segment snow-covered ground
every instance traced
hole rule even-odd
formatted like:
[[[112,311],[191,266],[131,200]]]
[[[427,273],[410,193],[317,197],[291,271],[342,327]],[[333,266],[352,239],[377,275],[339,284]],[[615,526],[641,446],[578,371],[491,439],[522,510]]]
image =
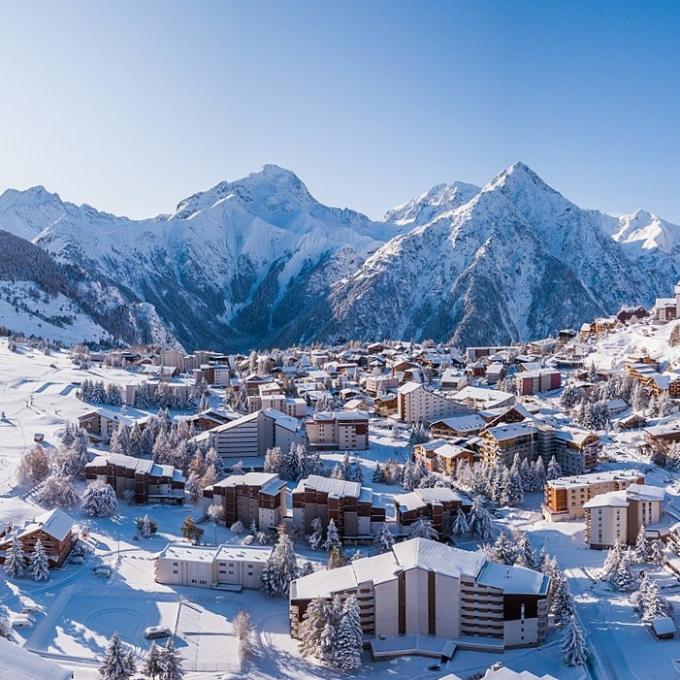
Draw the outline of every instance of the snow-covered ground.
[[[146,626],[164,624],[176,630],[176,642],[190,680],[239,677],[268,678],[332,678],[341,676],[301,657],[289,633],[287,602],[255,591],[237,593],[165,586],[154,582],[153,559],[169,542],[181,541],[180,526],[187,513],[200,514],[198,508],[159,506],[141,508],[121,502],[118,515],[109,519],[89,519],[78,508],[70,513],[78,525],[88,529],[92,553],[83,565],[70,564],[52,572],[47,585],[24,579],[3,579],[0,583],[0,603],[11,617],[34,603],[43,609],[32,628],[16,630],[23,645],[74,670],[76,680],[95,680],[96,662],[114,630],[140,653],[149,646],[142,633]],[[674,659],[680,658],[680,640],[656,641],[638,618],[628,595],[613,592],[596,578],[607,554],[585,548],[582,522],[547,523],[540,515],[541,494],[528,494],[520,510],[503,510],[496,527],[527,532],[535,548],[544,545],[566,573],[577,602],[577,612],[585,628],[594,662],[586,669],[570,669],[560,664],[559,633],[552,630],[543,647],[508,651],[499,658],[510,668],[550,674],[563,680],[636,678],[654,680],[677,677]],[[31,495],[17,488],[14,472],[21,455],[33,445],[34,432],[43,433],[48,447],[57,445],[60,429],[90,408],[76,397],[76,383],[93,378],[123,385],[135,377],[128,371],[98,367],[86,372],[74,366],[66,353],[45,354],[22,347],[14,354],[0,340],[0,410],[6,415],[0,422],[0,521],[22,522],[42,512]],[[450,672],[465,676],[489,667],[499,656],[460,650],[438,671],[428,671],[433,661],[416,657],[373,663],[365,651],[363,668],[355,676],[370,674],[377,678],[438,678]],[[370,450],[358,453],[365,482],[372,487],[393,517],[393,496],[402,488],[370,482],[376,463],[390,458],[405,461],[409,450],[406,430],[395,434],[389,425],[372,421]],[[240,608],[251,612],[257,633],[257,653],[246,669],[240,669],[230,623]],[[639,433],[611,434],[608,449],[616,459],[602,467],[647,467],[635,449]],[[667,510],[680,518],[677,475],[651,466],[647,482],[668,488]],[[680,586],[675,578],[658,569],[653,573],[663,586],[665,595],[680,611]],[[239,543],[241,538],[225,528],[206,523],[204,540],[209,543]],[[138,539],[135,518],[146,512],[158,523],[158,533],[150,539]],[[324,564],[327,555],[312,551],[304,541],[295,542],[301,558]],[[544,414],[561,417],[555,394],[538,400]],[[111,579],[96,578],[91,568],[102,563],[114,567]],[[638,338],[631,331],[620,356],[635,348]],[[341,459],[341,452],[323,454],[328,462]],[[602,348],[602,353],[611,363],[612,347]],[[475,549],[476,542],[468,539],[460,547]]]

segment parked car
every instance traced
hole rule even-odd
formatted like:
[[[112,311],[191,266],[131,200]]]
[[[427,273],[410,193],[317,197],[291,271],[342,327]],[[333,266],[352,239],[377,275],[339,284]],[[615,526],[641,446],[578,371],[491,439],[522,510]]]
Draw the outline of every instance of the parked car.
[[[75,554],[70,557],[69,562],[71,564],[77,565],[81,565],[84,563],[84,559],[83,555],[79,554]]]
[[[16,615],[12,620],[11,624],[13,628],[29,628],[33,626],[34,620],[30,616],[24,615]]]
[[[161,638],[168,637],[172,634],[170,630],[167,626],[159,625],[155,626],[150,626],[144,629],[144,637],[151,640]]]
[[[109,565],[99,565],[93,568],[93,572],[96,576],[108,578],[112,576],[113,570]]]

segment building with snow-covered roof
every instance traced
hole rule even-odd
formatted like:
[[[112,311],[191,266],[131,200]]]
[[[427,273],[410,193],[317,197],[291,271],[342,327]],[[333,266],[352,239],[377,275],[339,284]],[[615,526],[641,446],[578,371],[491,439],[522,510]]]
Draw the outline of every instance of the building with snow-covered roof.
[[[471,409],[464,405],[435,392],[430,388],[418,382],[408,382],[398,388],[397,397],[397,412],[401,421],[409,423],[428,422],[450,416],[461,414],[470,413]]]
[[[662,513],[665,492],[663,488],[644,484],[632,483],[625,489],[607,492],[594,496],[583,505],[586,529],[586,540],[590,548],[601,549],[610,548],[618,541],[624,544],[634,544],[640,528],[658,523]]]
[[[261,587],[261,575],[273,548],[266,546],[198,546],[183,544],[168,544],[155,560],[155,580],[159,583],[173,585],[208,587],[216,588],[225,587],[229,589],[252,588],[257,589]]]
[[[290,448],[291,444],[295,441],[298,424],[298,420],[275,409],[264,409],[236,419],[198,435],[194,440],[198,443],[204,442],[210,447],[214,447],[221,458],[230,460],[247,459],[259,459],[263,462],[267,449],[277,446],[286,454]]]
[[[467,513],[472,508],[472,503],[468,496],[456,490],[446,487],[432,487],[430,488],[417,488],[408,493],[394,495],[394,500],[397,521],[400,527],[408,527],[420,518],[430,520],[433,527],[441,537],[449,535],[452,521],[460,508]]]
[[[538,368],[539,369],[521,371],[515,375],[515,387],[519,395],[529,395],[559,389],[561,386],[561,376],[560,372],[555,370]]]
[[[121,424],[131,430],[136,420],[117,411],[103,407],[97,407],[78,417],[78,425],[87,432],[90,440],[94,442],[98,442],[108,444],[115,429]]]
[[[364,635],[392,637],[411,635],[428,635],[451,639],[458,644],[492,645],[494,650],[540,644],[544,639],[547,626],[547,603],[549,578],[540,573],[523,567],[499,565],[490,562],[481,551],[474,552],[462,550],[420,537],[394,544],[391,552],[354,561],[350,565],[301,577],[290,585],[291,636],[298,637],[299,627],[309,602],[315,598],[331,599],[337,594],[342,599],[352,594],[356,594],[360,609]]]
[[[158,464],[152,460],[112,453],[104,453],[85,465],[85,475],[89,484],[102,483],[111,484],[118,498],[123,498],[128,490],[132,492],[136,503],[155,502],[153,503],[182,504],[184,499],[185,478],[182,472],[171,465]]]
[[[311,533],[311,522],[317,517],[325,528],[332,518],[340,535],[346,539],[357,539],[370,540],[385,521],[385,508],[378,503],[371,489],[357,482],[312,475],[300,481],[297,487],[292,491],[293,521],[294,527],[304,534]]]
[[[452,395],[451,399],[458,403],[466,406],[472,409],[479,410],[498,408],[505,406],[512,406],[515,402],[515,396],[508,392],[470,385],[468,385]]]
[[[597,495],[626,489],[632,484],[644,484],[645,480],[644,475],[637,470],[612,470],[587,474],[561,477],[546,482],[544,502],[542,508],[545,518],[554,521],[562,521],[581,518],[585,515],[584,507],[585,503]]]
[[[60,509],[56,508],[36,517],[21,527],[7,526],[0,535],[0,563],[4,563],[5,555],[15,537],[20,541],[24,554],[28,556],[33,552],[36,542],[40,540],[47,556],[50,568],[61,566],[68,556],[76,539],[73,527],[74,523],[72,518]]]
[[[278,474],[261,472],[251,472],[241,475],[232,475],[202,490],[203,497],[222,507],[226,526],[230,526],[237,521],[241,521],[247,528],[254,521],[259,530],[275,529],[286,515],[286,482],[280,479]]]
[[[369,418],[367,413],[356,410],[349,411],[317,412],[305,420],[306,435],[310,448],[321,449],[362,450],[368,449],[369,443],[368,426]]]
[[[458,466],[463,461],[472,464],[474,459],[474,455],[473,451],[458,445],[449,442],[443,439],[436,439],[431,441],[415,445],[413,451],[413,458],[415,462],[420,461],[427,470],[442,473],[448,475],[454,474]]]
[[[480,414],[476,413],[449,417],[436,420],[431,425],[431,432],[434,437],[443,437],[452,438],[467,437],[480,433],[486,426],[486,421]]]

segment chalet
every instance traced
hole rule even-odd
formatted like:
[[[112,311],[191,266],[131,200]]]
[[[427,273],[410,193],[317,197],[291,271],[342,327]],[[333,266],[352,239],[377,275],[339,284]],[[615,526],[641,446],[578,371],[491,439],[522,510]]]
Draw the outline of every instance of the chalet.
[[[397,409],[398,399],[396,394],[392,393],[388,393],[375,397],[374,402],[375,414],[381,417],[386,417],[391,415],[397,413]]]
[[[434,487],[432,488],[418,488],[409,493],[395,495],[394,500],[397,522],[400,527],[407,527],[422,518],[431,521],[433,527],[442,538],[449,535],[452,522],[460,508],[467,513],[472,508],[472,502],[467,496],[455,490],[445,487]]]
[[[119,498],[124,497],[128,491],[132,493],[136,503],[148,503],[183,504],[184,498],[185,478],[181,471],[170,465],[161,465],[149,460],[113,453],[105,453],[85,465],[86,478],[89,484],[101,482],[111,485]]]
[[[6,553],[15,537],[20,541],[24,554],[28,556],[33,552],[36,542],[40,540],[46,553],[50,568],[60,567],[68,556],[75,542],[74,523],[70,516],[57,508],[38,516],[20,529],[7,528],[0,536],[0,563],[4,563]]]
[[[102,407],[98,407],[78,417],[78,425],[87,432],[90,441],[98,443],[108,444],[114,431],[121,423],[125,426],[131,429],[133,427],[135,420],[116,411]]]
[[[413,457],[415,461],[420,461],[427,470],[434,472],[439,472],[449,476],[455,473],[460,462],[465,461],[471,465],[474,460],[474,453],[470,450],[461,446],[450,443],[443,439],[439,439],[424,443],[415,445],[413,451]]]
[[[473,413],[468,415],[454,416],[434,421],[431,425],[431,432],[434,437],[455,438],[471,436],[480,433],[487,425],[485,419],[477,413]]]
[[[178,423],[185,422],[188,426],[192,428],[197,432],[203,432],[214,428],[236,419],[240,416],[234,413],[228,414],[208,409],[199,413],[191,415],[179,415],[174,417],[174,421]]]
[[[301,480],[292,492],[293,526],[304,535],[310,533],[312,520],[319,518],[325,527],[332,518],[341,537],[348,539],[365,539],[372,540],[373,535],[385,521],[385,507],[379,504],[371,489],[356,482],[323,477],[316,475],[311,475],[305,479]]]
[[[654,449],[664,449],[675,443],[680,442],[680,419],[674,421],[644,428],[646,443]]]
[[[204,489],[202,493],[203,498],[210,499],[213,504],[219,504],[223,508],[225,525],[230,526],[237,521],[241,521],[247,528],[254,521],[259,530],[263,531],[276,528],[286,515],[286,482],[280,479],[277,474],[260,472],[250,472],[242,475],[232,475]]]

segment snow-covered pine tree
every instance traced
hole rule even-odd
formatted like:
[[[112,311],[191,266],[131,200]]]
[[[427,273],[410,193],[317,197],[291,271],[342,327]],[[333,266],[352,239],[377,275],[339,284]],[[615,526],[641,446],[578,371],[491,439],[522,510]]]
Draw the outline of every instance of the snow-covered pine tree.
[[[385,477],[383,469],[379,463],[377,463],[373,474],[372,481],[375,483],[385,483]]]
[[[310,546],[313,550],[320,550],[323,540],[323,529],[321,519],[317,517],[312,520],[311,525],[312,532],[307,539]]]
[[[179,652],[175,649],[173,638],[169,637],[165,645],[161,647],[160,659],[162,670],[162,674],[160,680],[182,680],[184,675],[181,658]]]
[[[552,480],[557,479],[563,475],[561,467],[553,454],[549,463],[546,474],[546,480]]]
[[[518,507],[524,499],[524,492],[521,481],[519,469],[515,469],[513,465],[513,467],[508,474],[507,485],[505,492],[505,496],[507,503],[510,507]]]
[[[29,567],[33,580],[38,581],[46,581],[49,577],[49,563],[42,542],[39,538],[35,544],[34,549],[30,556]]]
[[[632,550],[632,558],[634,562],[638,564],[648,562],[651,554],[651,546],[646,536],[646,529],[644,525],[641,526],[637,536],[635,544]]]
[[[378,551],[382,553],[389,552],[394,544],[395,540],[387,524],[383,523],[380,529],[376,534],[374,541],[374,544]]]
[[[515,550],[506,533],[501,530],[493,546],[493,553],[495,557],[495,561],[507,565],[514,565],[514,560]]]
[[[601,580],[610,580],[614,575],[618,569],[620,563],[623,558],[623,548],[621,543],[618,539],[609,551],[603,565],[602,571],[600,576]]]
[[[36,498],[40,504],[49,507],[69,508],[78,504],[79,499],[74,486],[70,478],[64,475],[55,473],[51,475],[41,485]]]
[[[118,509],[118,502],[115,493],[111,485],[104,483],[98,482],[88,486],[83,497],[83,504],[82,509],[87,514],[98,517],[109,517],[115,514]]]
[[[623,592],[630,590],[633,584],[633,578],[630,570],[628,557],[624,556],[620,561],[616,570],[610,578],[609,581],[616,590]]]
[[[536,460],[533,465],[533,473],[535,480],[535,485],[533,489],[535,491],[543,491],[547,477],[547,475],[542,457],[539,456]]]
[[[563,662],[568,666],[582,666],[587,662],[588,656],[588,652],[586,642],[581,628],[573,611],[566,621],[565,624],[561,649]]]
[[[473,500],[472,508],[468,517],[468,522],[471,534],[478,536],[483,541],[487,541],[492,537],[493,531],[493,525],[490,513],[484,505],[481,497],[477,496]]]
[[[145,538],[149,538],[152,533],[152,529],[150,520],[148,514],[145,514],[142,519],[140,534]]]
[[[409,459],[403,466],[402,473],[402,477],[401,484],[403,489],[408,492],[412,491],[414,487],[413,466],[412,462]]]
[[[641,580],[638,597],[639,603],[639,607],[642,621],[646,622],[650,622],[659,617],[667,616],[669,612],[668,604],[661,594],[658,584],[646,573]]]
[[[570,592],[567,580],[563,573],[558,570],[553,577],[554,581],[550,606],[550,612],[553,616],[556,625],[560,627],[566,623],[569,618],[574,612],[574,607],[573,598]]]
[[[319,641],[318,657],[322,662],[329,666],[333,666],[336,662],[337,642],[337,630],[330,619],[323,627]]]
[[[416,521],[411,524],[409,528],[409,538],[421,538],[433,540],[437,540],[439,537],[439,533],[434,528],[431,521],[420,516]]]
[[[281,449],[275,446],[267,450],[265,454],[264,467],[264,471],[266,472],[279,474],[283,467],[283,455]]]
[[[331,549],[341,547],[341,542],[337,528],[337,527],[333,518],[331,518],[326,529],[326,538],[323,544],[323,546],[326,551],[330,551]]]
[[[656,539],[651,542],[649,556],[649,560],[652,564],[659,565],[663,564],[665,559],[663,551],[664,551],[664,543],[660,539]]]
[[[161,662],[161,649],[156,642],[152,642],[144,658],[141,669],[141,673],[148,676],[149,680],[161,680],[163,669]]]
[[[346,599],[338,627],[335,660],[337,666],[341,669],[347,671],[355,670],[361,666],[361,655],[363,644],[363,634],[360,617],[360,611],[356,595],[351,595]]]
[[[457,511],[456,515],[452,524],[450,533],[456,537],[461,537],[466,535],[470,530],[466,516],[461,507],[459,507]]]
[[[4,569],[7,574],[11,577],[16,578],[23,576],[26,565],[26,559],[20,540],[14,534],[10,547],[5,556]]]
[[[536,569],[536,557],[535,552],[527,536],[526,532],[521,532],[519,537],[516,542],[515,551],[515,565],[522,566],[532,569]]]
[[[330,617],[331,604],[321,598],[314,598],[308,604],[300,624],[299,637],[299,646],[302,656],[316,656],[318,653],[321,636],[324,629]]]
[[[100,680],[127,680],[133,676],[136,670],[129,651],[122,642],[117,632],[114,632],[98,670]]]
[[[285,529],[283,524],[278,527],[278,540],[268,559],[264,569],[262,578],[264,591],[272,595],[288,596],[290,583],[298,577],[299,571],[297,565],[297,560],[293,544]]]

